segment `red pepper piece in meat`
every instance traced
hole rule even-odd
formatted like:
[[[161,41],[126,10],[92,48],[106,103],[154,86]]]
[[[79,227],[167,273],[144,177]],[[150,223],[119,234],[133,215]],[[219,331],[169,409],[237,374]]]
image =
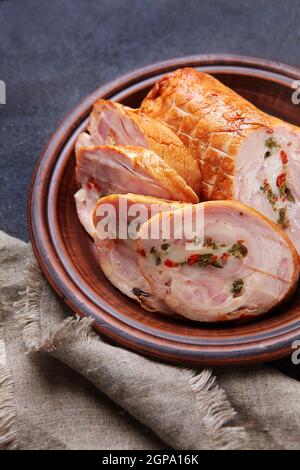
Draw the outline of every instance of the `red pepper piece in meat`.
[[[285,183],[286,181],[286,175],[287,174],[283,173],[281,174],[277,177],[276,182],[277,186],[279,187]]]
[[[177,262],[175,262],[169,259],[166,259],[164,263],[167,267],[178,267],[179,265],[179,263]]]
[[[280,156],[281,160],[284,165],[288,163],[288,158],[286,153],[282,150],[280,152]]]
[[[194,254],[190,256],[189,257],[187,260],[187,264],[190,265],[196,264],[199,260],[200,259],[200,255],[198,254]]]

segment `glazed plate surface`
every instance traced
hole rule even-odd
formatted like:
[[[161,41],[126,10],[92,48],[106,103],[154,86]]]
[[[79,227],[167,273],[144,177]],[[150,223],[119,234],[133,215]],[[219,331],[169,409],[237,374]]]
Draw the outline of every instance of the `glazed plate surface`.
[[[150,88],[160,76],[179,67],[190,66],[212,74],[263,110],[300,126],[299,106],[292,103],[291,98],[293,91],[292,84],[294,80],[300,80],[300,70],[278,63],[245,57],[209,55],[189,57],[156,64],[120,78],[99,88],[68,115],[51,138],[39,159],[31,184],[29,196],[29,224],[30,236],[37,259],[46,277],[59,296],[65,301],[74,312],[82,316],[93,316],[95,328],[122,345],[143,354],[165,361],[190,365],[205,365],[248,364],[273,360],[291,354],[293,341],[300,338],[300,294],[299,289],[291,301],[276,311],[250,323],[212,325],[173,319],[145,311],[111,285],[102,273],[97,263],[92,242],[78,221],[73,196],[76,191],[75,174],[74,144],[78,135],[85,127],[93,102],[100,98],[114,99],[132,107],[137,107]]]

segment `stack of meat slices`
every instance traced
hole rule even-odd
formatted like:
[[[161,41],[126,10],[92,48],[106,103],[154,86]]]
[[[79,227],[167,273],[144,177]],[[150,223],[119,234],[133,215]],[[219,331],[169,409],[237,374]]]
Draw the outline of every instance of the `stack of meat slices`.
[[[101,100],[94,104],[87,130],[79,136],[76,145],[76,178],[80,188],[75,195],[78,217],[87,232],[93,237],[101,269],[112,284],[128,296],[139,302],[145,309],[197,321],[214,322],[256,316],[275,308],[292,294],[296,287],[299,276],[299,263],[297,251],[300,247],[299,227],[300,213],[300,190],[297,185],[300,171],[300,130],[295,127],[263,113],[212,77],[191,69],[180,69],[158,81],[143,102],[139,110],[134,110],[117,103]],[[203,222],[201,230],[178,235],[178,227],[188,223],[195,228],[200,212]],[[108,229],[111,210],[116,216],[112,233]]]

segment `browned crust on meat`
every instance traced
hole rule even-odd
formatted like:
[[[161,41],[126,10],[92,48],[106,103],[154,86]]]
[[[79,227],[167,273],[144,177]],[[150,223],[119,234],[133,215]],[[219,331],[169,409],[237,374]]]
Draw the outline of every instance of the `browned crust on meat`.
[[[167,163],[178,172],[178,173],[197,194],[200,194],[201,188],[201,174],[199,165],[193,157],[190,151],[183,143],[177,135],[167,126],[155,119],[151,118],[143,113],[137,113],[127,108],[126,109],[127,114],[134,120],[149,143],[149,148],[159,155]]]
[[[182,141],[190,150],[193,156],[200,162],[202,177],[202,191],[201,195],[203,199],[232,199],[232,191],[234,171],[234,161],[241,145],[249,134],[258,130],[263,129],[271,133],[273,127],[279,120],[267,115],[233,91],[211,76],[197,71],[191,68],[184,68],[176,71],[160,79],[151,90],[141,105],[141,111],[167,124],[175,131]]]
[[[176,171],[197,194],[200,194],[201,186],[201,175],[199,165],[194,159],[189,149],[185,146],[177,135],[165,124],[136,110],[130,108],[118,103],[101,99],[94,104],[89,127],[89,131],[93,132],[93,128],[104,108],[112,109],[120,115],[124,114],[135,123],[138,132],[142,134],[149,149],[153,151],[158,155]]]

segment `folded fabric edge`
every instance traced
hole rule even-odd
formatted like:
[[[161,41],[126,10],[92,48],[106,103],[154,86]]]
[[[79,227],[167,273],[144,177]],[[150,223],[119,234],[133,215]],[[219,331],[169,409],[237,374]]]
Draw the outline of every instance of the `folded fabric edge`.
[[[19,312],[18,319],[22,330],[23,340],[26,348],[28,352],[53,352],[66,344],[80,340],[88,340],[95,336],[95,332],[92,329],[93,318],[82,318],[79,316],[69,317],[43,337],[41,328],[40,307],[40,302],[44,287],[45,280],[36,262],[30,262],[27,268],[26,285],[20,294],[22,298],[14,303]]]
[[[199,373],[193,369],[186,368],[182,370],[186,380],[190,386],[194,395],[199,413],[206,433],[211,443],[211,448],[221,450],[233,450],[245,448],[247,442],[249,438],[245,429],[241,426],[234,426],[230,425],[237,414],[227,399],[225,391],[217,384],[216,377],[212,375],[212,371],[207,369]]]
[[[26,283],[20,299],[15,304],[19,311],[19,322],[22,329],[24,343],[28,352],[54,352],[64,346],[81,340],[88,341],[97,336],[92,328],[93,318],[69,317],[43,337],[41,328],[40,307],[41,297],[46,282],[35,260],[29,264],[27,270]],[[225,391],[220,388],[210,370],[206,370],[199,372],[193,369],[183,368],[183,377],[191,389],[195,398],[197,409],[211,448],[222,450],[244,448],[247,440],[247,434],[244,428],[239,426],[233,426],[229,424],[237,414],[227,399]]]
[[[34,351],[39,349],[39,345],[42,337],[40,317],[40,301],[43,291],[45,281],[37,264],[35,261],[30,261],[25,268],[24,283],[22,290],[19,293],[20,299],[14,303],[14,307],[17,309],[18,315],[18,321],[21,327],[23,339],[26,348],[29,352]]]
[[[17,448],[17,415],[14,403],[14,385],[11,371],[7,364],[4,333],[4,322],[1,320],[0,333],[0,449],[8,449],[12,450]],[[3,307],[1,304],[1,311]]]

